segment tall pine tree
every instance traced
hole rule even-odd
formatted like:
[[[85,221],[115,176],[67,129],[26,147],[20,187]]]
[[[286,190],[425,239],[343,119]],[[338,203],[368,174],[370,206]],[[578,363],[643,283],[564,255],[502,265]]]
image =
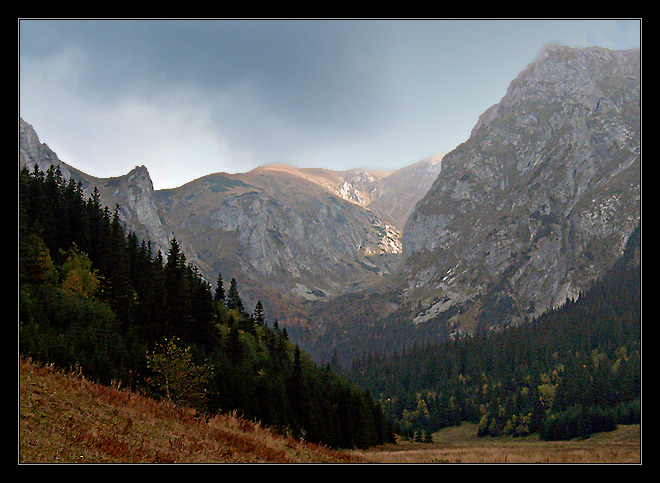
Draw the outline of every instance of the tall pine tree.
[[[264,326],[265,324],[265,319],[264,308],[260,300],[256,304],[252,317],[255,325],[260,326]]]
[[[186,275],[186,259],[176,238],[172,238],[165,266],[165,284],[166,304],[168,311],[168,330],[166,331],[168,336],[177,335],[183,339],[187,340],[190,329],[190,323],[188,314],[189,304],[189,296]]]
[[[223,278],[221,273],[219,273],[217,279],[216,288],[214,294],[214,300],[217,302],[225,303],[225,294]]]
[[[232,278],[230,282],[230,287],[227,296],[226,306],[230,309],[238,310],[241,314],[245,312],[244,306],[240,297],[237,285],[237,282],[235,278]]]

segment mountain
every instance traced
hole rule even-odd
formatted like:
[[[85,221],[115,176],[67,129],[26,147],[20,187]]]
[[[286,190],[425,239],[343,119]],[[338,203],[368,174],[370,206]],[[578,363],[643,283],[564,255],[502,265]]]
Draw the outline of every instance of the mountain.
[[[550,45],[511,85],[502,101],[482,115],[468,140],[445,158],[443,171],[408,223],[403,235],[407,254],[405,275],[409,296],[419,299],[424,306],[414,322],[418,323],[446,312],[453,307],[465,307],[451,319],[459,329],[487,328],[536,315],[576,297],[622,253],[626,240],[640,220],[641,182],[640,51],[615,52],[600,48],[576,49]]]
[[[71,177],[81,181],[88,197],[97,187],[101,203],[111,208],[118,204],[120,217],[127,227],[141,237],[152,241],[152,248],[166,253],[171,238],[176,237],[189,261],[193,262],[208,281],[215,282],[219,272],[225,281],[235,278],[241,281],[240,289],[247,306],[252,308],[260,298],[266,307],[268,318],[301,320],[306,318],[302,305],[308,301],[324,301],[339,294],[358,291],[389,276],[402,259],[401,232],[408,216],[436,178],[441,166],[441,154],[396,171],[301,169],[285,165],[267,165],[243,174],[214,173],[173,189],[155,190],[146,167],[140,165],[126,175],[110,178],[94,178],[64,163],[39,139],[33,128],[20,119],[20,163],[31,168],[36,164],[44,171],[52,164],[60,164],[64,179]]]
[[[198,256],[210,265],[214,273],[222,273],[225,280],[233,277],[242,280],[242,291],[254,304],[260,296],[275,317],[286,317],[291,311],[281,301],[289,299],[288,305],[307,300],[323,300],[347,292],[357,291],[388,276],[400,261],[402,249],[400,239],[406,212],[388,211],[387,200],[402,194],[395,178],[403,176],[398,172],[370,172],[359,170],[341,172],[319,169],[300,169],[284,165],[268,165],[246,173],[232,174],[220,173],[206,176],[173,190],[163,190],[156,193],[156,198],[165,213],[181,231],[184,237],[194,243]],[[404,209],[410,211],[433,181],[440,165],[436,159],[417,163],[430,173],[425,177],[409,177],[404,189],[413,192]]]
[[[576,49],[550,45],[511,83],[504,97],[481,116],[469,139],[443,158],[441,172],[404,227],[402,238],[405,261],[399,271],[376,290],[357,296],[345,296],[312,314],[318,326],[304,332],[312,351],[329,359],[335,350],[349,359],[366,352],[387,352],[406,344],[487,331],[522,322],[578,296],[622,254],[627,239],[641,219],[641,137],[640,50],[613,51],[602,48]]]

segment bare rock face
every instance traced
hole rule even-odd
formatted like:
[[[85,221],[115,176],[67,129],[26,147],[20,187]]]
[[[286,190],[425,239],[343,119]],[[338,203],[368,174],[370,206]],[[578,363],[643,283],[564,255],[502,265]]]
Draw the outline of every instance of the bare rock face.
[[[175,189],[156,192],[156,198],[166,215],[194,245],[197,254],[211,267],[211,271],[240,280],[248,296],[266,298],[269,291],[294,301],[326,301],[332,297],[361,290],[388,277],[400,263],[402,251],[401,228],[405,222],[405,214],[393,215],[378,207],[387,205],[384,199],[409,196],[408,202],[400,202],[409,213],[432,184],[435,176],[420,176],[411,168],[404,191],[413,191],[413,195],[403,194],[398,187],[388,186],[387,181],[402,175],[397,172],[356,170],[338,172],[321,169],[301,169],[283,165],[271,165],[258,168],[248,173],[231,174],[219,173],[209,175]],[[436,175],[440,168],[438,160],[425,160],[416,164],[417,168],[431,166]],[[286,317],[286,309],[279,316]]]
[[[146,166],[137,166],[124,176],[102,179],[96,179],[94,184],[99,189],[101,196],[101,202],[107,206],[112,207],[118,205],[121,219],[131,231],[138,233],[144,238],[151,241],[155,250],[160,250],[165,255],[169,247],[171,239],[178,236],[169,221],[155,200],[153,184]],[[194,257],[194,252],[188,256]],[[188,253],[191,247],[188,245]]]
[[[52,165],[61,165],[62,176],[66,179],[71,178],[71,173],[67,166],[62,163],[54,152],[45,144],[40,141],[38,136],[31,125],[26,122],[21,118],[19,121],[19,167],[27,166],[30,170],[37,166],[40,170],[45,172]]]
[[[440,317],[453,308],[449,323],[463,333],[510,324],[538,314],[577,296],[621,254],[626,240],[640,220],[641,157],[640,152],[640,50],[617,51],[598,48],[578,49],[550,46],[512,82],[504,98],[481,116],[468,141],[443,158],[443,171],[409,220],[402,239],[407,258],[405,272],[405,297],[418,302],[421,309],[413,320],[421,322]]]

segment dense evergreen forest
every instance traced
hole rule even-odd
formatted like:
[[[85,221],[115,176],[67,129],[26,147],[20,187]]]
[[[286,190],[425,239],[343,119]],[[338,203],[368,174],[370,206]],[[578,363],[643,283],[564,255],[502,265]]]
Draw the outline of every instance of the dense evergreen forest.
[[[51,166],[47,171],[22,169],[19,175],[19,344],[21,356],[77,371],[91,379],[106,384],[120,384],[136,391],[186,404],[208,413],[235,411],[247,418],[259,420],[266,426],[333,447],[365,447],[393,440],[393,433],[381,407],[369,393],[326,368],[320,368],[288,338],[285,328],[267,324],[260,301],[250,314],[241,301],[237,280],[231,280],[225,294],[225,283],[219,273],[215,289],[189,264],[176,239],[172,239],[168,253],[152,253],[151,244],[124,229],[117,212],[100,205],[97,191],[86,199],[79,182],[64,180],[58,167]]]
[[[557,440],[588,436],[593,433],[615,429],[616,424],[641,423],[641,243],[639,226],[629,238],[624,255],[603,278],[575,301],[568,301],[563,307],[546,313],[531,322],[493,333],[484,333],[435,345],[417,346],[390,357],[365,356],[346,371],[346,375],[363,387],[369,388],[385,409],[387,415],[398,420],[402,434],[424,440],[430,432],[465,421],[478,423],[478,435],[507,435],[522,436],[536,433],[544,440]]]

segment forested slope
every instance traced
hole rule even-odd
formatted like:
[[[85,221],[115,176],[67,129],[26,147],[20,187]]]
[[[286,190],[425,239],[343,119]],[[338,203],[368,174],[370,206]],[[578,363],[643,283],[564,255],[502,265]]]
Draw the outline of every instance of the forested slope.
[[[19,338],[21,355],[62,368],[75,368],[90,379],[106,384],[120,383],[132,390],[191,406],[210,415],[235,410],[245,418],[259,420],[266,426],[333,447],[361,447],[381,443],[393,438],[381,408],[368,393],[334,373],[316,366],[307,355],[288,340],[285,328],[267,324],[260,302],[251,314],[241,303],[237,280],[231,279],[226,295],[220,273],[216,290],[189,264],[177,241],[173,239],[167,254],[153,253],[149,241],[138,240],[134,233],[126,232],[119,220],[118,211],[100,205],[97,192],[85,200],[80,183],[64,181],[58,168],[52,167],[47,171],[22,169],[19,176]]]
[[[520,436],[537,433],[544,439],[567,439],[613,429],[619,424],[639,423],[641,418],[641,235],[639,226],[630,237],[624,255],[593,287],[578,298],[527,323],[500,331],[483,333],[471,337],[406,350],[393,357],[365,356],[349,370],[349,377],[371,390],[384,405],[387,414],[397,419],[404,434],[426,433],[465,421],[479,423],[479,435],[511,434]]]

